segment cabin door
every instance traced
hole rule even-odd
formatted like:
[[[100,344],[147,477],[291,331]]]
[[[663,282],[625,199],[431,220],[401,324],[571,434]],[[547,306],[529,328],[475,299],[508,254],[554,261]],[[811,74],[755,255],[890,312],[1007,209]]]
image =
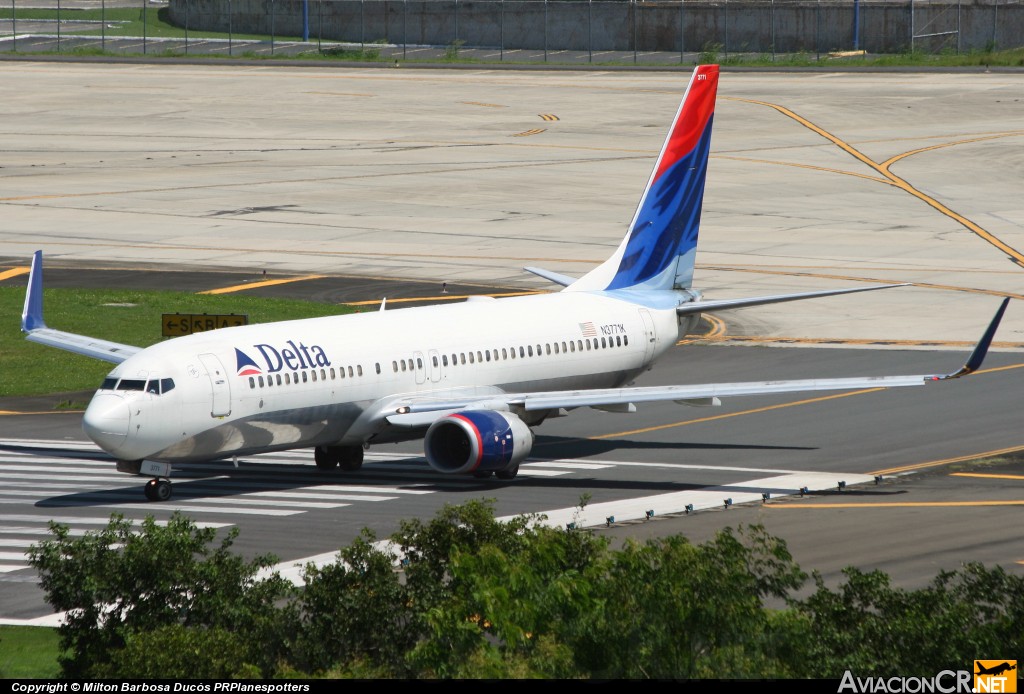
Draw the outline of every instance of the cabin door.
[[[643,363],[648,364],[652,358],[656,345],[656,332],[654,323],[652,317],[647,309],[640,309],[639,312],[643,322],[644,328],[644,354]]]
[[[198,355],[206,370],[211,384],[212,394],[211,417],[223,417],[231,414],[231,398],[230,387],[227,377],[227,373],[218,357],[211,353]]]

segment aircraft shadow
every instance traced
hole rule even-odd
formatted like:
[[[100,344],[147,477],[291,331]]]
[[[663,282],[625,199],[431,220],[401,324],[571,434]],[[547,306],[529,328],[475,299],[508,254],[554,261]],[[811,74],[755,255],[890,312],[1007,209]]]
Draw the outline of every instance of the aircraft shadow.
[[[220,499],[241,499],[255,492],[317,491],[317,487],[340,485],[366,488],[366,492],[377,492],[378,487],[415,484],[418,489],[450,494],[487,494],[507,488],[529,488],[578,492],[606,490],[620,492],[666,493],[702,489],[715,486],[686,481],[687,471],[681,469],[677,479],[602,479],[578,470],[572,476],[544,477],[521,474],[515,480],[501,481],[496,478],[476,479],[465,476],[446,476],[431,469],[420,455],[410,454],[406,460],[368,463],[359,472],[318,471],[312,465],[289,463],[252,463],[243,458],[237,468],[227,459],[203,463],[174,465],[174,497],[169,503],[153,505],[141,492],[147,476],[136,477],[137,483],[106,489],[90,489],[36,500],[35,506],[43,508],[120,506],[159,510],[161,506],[171,507]],[[712,443],[683,443],[591,440],[556,436],[540,436],[534,451],[544,458],[585,458],[620,450],[729,451],[812,450],[816,447]],[[69,451],[58,448],[34,448],[5,445],[0,450],[46,456],[110,461],[113,475],[113,460],[103,453]]]
[[[263,490],[239,489],[237,481],[221,479],[208,481],[175,479],[174,496],[170,502],[160,503],[147,501],[142,493],[142,483],[136,486],[59,495],[37,501],[34,505],[40,508],[98,507],[115,505],[150,510],[172,509],[207,500],[243,498],[253,491],[285,491],[303,489],[315,491],[315,484],[280,481]],[[698,484],[681,481],[615,480],[575,476],[571,477],[547,478],[522,476],[513,481],[483,480],[471,480],[459,485],[443,484],[434,485],[424,484],[427,476],[437,474],[425,470],[423,479],[416,484],[419,490],[485,496],[506,488],[557,490],[573,491],[579,493],[599,491],[658,493],[721,489],[723,493],[760,492],[768,491],[778,494],[781,490],[735,486],[724,487],[720,484]],[[904,490],[849,489],[842,491],[816,491],[808,494],[813,497],[850,498],[890,497],[906,494]],[[336,479],[323,479],[322,485],[344,484],[355,487],[365,483],[368,492],[381,483],[379,474],[368,479],[361,473],[350,473]],[[202,490],[194,488],[201,482]]]
[[[42,457],[55,457],[84,460],[110,461],[113,465],[113,459],[107,454],[99,450],[92,451],[86,450],[75,451],[57,447],[22,446],[9,444],[1,444],[0,451]]]
[[[142,489],[147,477],[138,477],[138,484],[108,489],[85,490],[69,494],[60,494],[36,501],[35,506],[42,508],[95,507],[113,506],[153,510],[224,500],[251,499],[254,492],[278,492],[301,491],[316,493],[318,487],[346,486],[351,488],[348,493],[358,493],[361,486],[368,492],[388,496],[381,486],[414,486],[418,490],[471,498],[488,497],[505,489],[562,490],[571,495],[569,502],[584,493],[599,491],[622,493],[658,494],[700,490],[720,490],[736,493],[744,491],[763,492],[762,488],[753,489],[734,484],[726,487],[721,483],[695,483],[685,479],[691,471],[681,469],[675,479],[613,479],[596,477],[589,471],[575,471],[572,475],[549,477],[520,474],[515,480],[503,481],[493,477],[485,479],[444,476],[430,469],[424,461],[402,463],[399,470],[386,463],[371,463],[355,474],[336,471],[311,473],[305,466],[261,464],[258,470],[246,465],[236,469],[226,462],[223,473],[210,473],[189,477],[188,465],[182,465],[174,479],[174,498],[164,504],[145,500]],[[880,489],[849,489],[841,491],[812,491],[813,496],[835,496],[845,498],[894,495],[906,492]],[[281,477],[288,468],[295,471],[295,476]],[[272,497],[259,497],[260,503],[273,502]],[[330,501],[324,498],[312,498],[316,502]],[[767,489],[777,495],[783,491]],[[312,507],[301,510],[320,510]]]
[[[723,451],[738,450],[756,451],[761,450],[801,451],[818,450],[813,446],[782,446],[755,444],[681,442],[664,442],[636,441],[627,439],[599,440],[557,436],[537,436],[532,454],[546,458],[562,457],[581,458],[622,450],[631,451],[649,450],[654,451],[674,450],[678,451],[719,450]]]

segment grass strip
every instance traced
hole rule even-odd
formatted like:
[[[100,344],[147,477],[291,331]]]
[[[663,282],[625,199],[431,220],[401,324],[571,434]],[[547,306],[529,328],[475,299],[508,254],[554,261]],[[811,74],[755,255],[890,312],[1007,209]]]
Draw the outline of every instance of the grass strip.
[[[51,328],[136,346],[145,347],[170,338],[163,338],[161,316],[165,313],[247,314],[250,324],[350,313],[352,309],[346,306],[290,300],[228,295],[199,295],[182,292],[146,291],[127,289],[54,289],[44,289],[45,321]],[[27,341],[19,328],[25,290],[17,287],[0,287],[0,314],[7,325],[0,332],[0,351],[3,376],[0,380],[0,397],[45,395],[95,389],[115,365]]]

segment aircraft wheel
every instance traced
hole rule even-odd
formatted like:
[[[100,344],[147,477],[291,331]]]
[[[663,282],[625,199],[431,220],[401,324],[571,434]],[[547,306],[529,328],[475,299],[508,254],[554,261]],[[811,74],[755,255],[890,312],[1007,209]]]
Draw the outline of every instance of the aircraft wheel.
[[[337,455],[333,452],[332,448],[327,447],[317,446],[314,450],[314,460],[317,467],[323,470],[330,470],[337,467],[339,460]]]
[[[166,501],[170,499],[172,495],[172,486],[170,481],[166,480],[158,480],[155,489],[155,497],[157,501]]]
[[[148,481],[144,488],[144,493],[147,499],[151,501],[166,501],[170,499],[172,495],[172,486],[170,481],[155,478]]]
[[[360,470],[363,462],[363,449],[359,446],[348,446],[344,447],[338,447],[338,453],[341,469],[348,472],[352,472]]]
[[[495,472],[496,477],[501,480],[511,480],[515,478],[519,470],[519,466],[517,464],[511,468]]]
[[[479,479],[488,479],[493,475],[492,471],[476,471],[472,473],[472,477]]]

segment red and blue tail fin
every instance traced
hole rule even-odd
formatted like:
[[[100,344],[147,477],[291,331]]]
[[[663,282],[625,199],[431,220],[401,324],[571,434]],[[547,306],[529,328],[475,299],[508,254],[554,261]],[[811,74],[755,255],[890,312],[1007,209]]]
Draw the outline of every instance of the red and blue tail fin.
[[[639,289],[666,290],[689,288],[692,280],[707,168],[719,70],[718,65],[701,65],[695,69],[626,236],[611,258],[567,288],[571,291],[590,290]]]

